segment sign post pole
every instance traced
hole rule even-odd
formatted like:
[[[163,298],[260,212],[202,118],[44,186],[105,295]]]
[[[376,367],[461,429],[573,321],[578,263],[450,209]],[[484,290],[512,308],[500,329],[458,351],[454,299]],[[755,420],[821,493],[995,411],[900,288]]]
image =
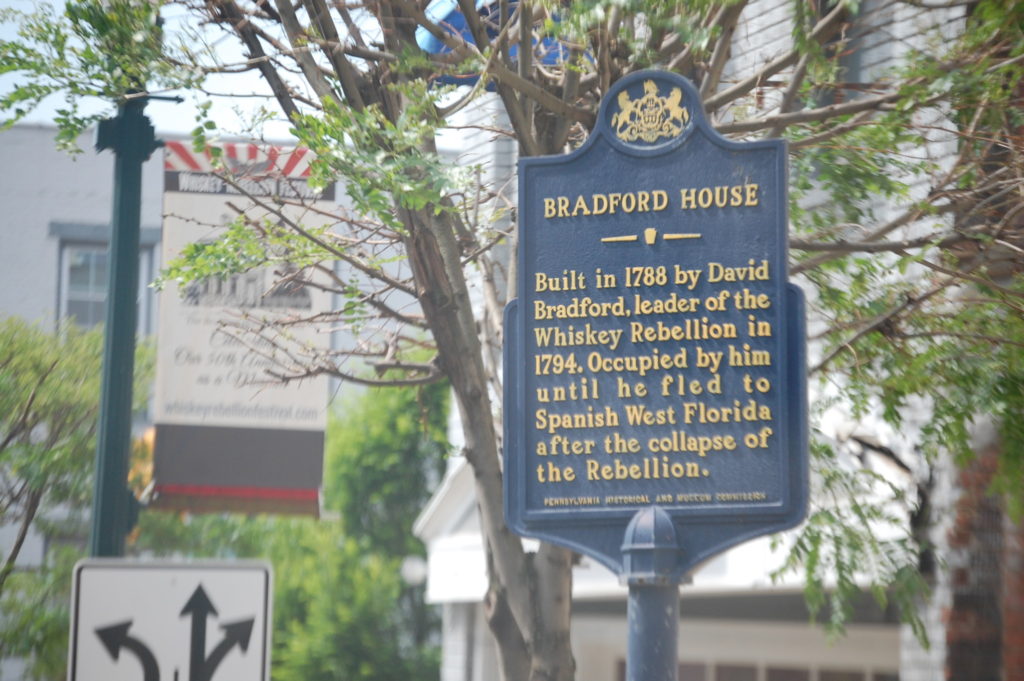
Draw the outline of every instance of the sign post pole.
[[[114,557],[124,555],[124,537],[133,524],[131,519],[136,501],[126,486],[130,444],[132,395],[137,307],[142,164],[158,146],[153,127],[143,112],[147,99],[140,96],[120,104],[117,116],[100,122],[95,145],[98,151],[112,149],[115,155],[114,190],[111,239],[109,253],[109,278],[96,460],[96,479],[92,514],[91,555],[95,557]]]
[[[626,681],[676,681],[678,665],[677,645],[679,612],[679,581],[672,581],[665,584],[630,584],[627,609],[628,627],[627,668]]]
[[[677,646],[679,613],[679,587],[681,579],[676,570],[679,548],[674,526],[668,514],[658,507],[650,507],[637,512],[627,528],[623,544],[624,568],[623,578],[629,586],[627,610],[628,633],[626,681],[676,681],[678,666]]]

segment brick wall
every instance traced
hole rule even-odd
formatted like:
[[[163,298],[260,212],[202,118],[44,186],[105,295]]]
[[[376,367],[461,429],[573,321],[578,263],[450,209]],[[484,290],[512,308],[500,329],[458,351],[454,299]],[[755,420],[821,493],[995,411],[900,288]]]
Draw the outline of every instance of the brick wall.
[[[976,459],[959,472],[960,495],[955,507],[955,520],[949,535],[950,554],[949,563],[952,598],[946,616],[946,649],[945,678],[951,681],[1024,681],[1024,523],[1014,521],[1008,517],[1000,500],[987,492],[997,466],[999,450],[996,445],[981,450]]]
[[[1024,520],[1014,523],[1007,517],[1005,524],[1003,551],[1002,596],[1002,643],[1003,681],[1024,681]]]
[[[929,635],[931,647],[920,646],[907,626],[901,634],[900,681],[1024,681],[1024,522],[1015,523],[1008,517],[1000,500],[987,493],[997,465],[998,449],[994,444],[994,428],[979,428],[978,458],[965,468],[959,468],[948,462],[938,462],[934,472],[937,485],[931,490],[935,511],[931,533],[938,561],[930,598],[919,610]]]
[[[977,458],[959,472],[961,494],[955,506],[955,521],[949,537],[952,601],[946,617],[946,678],[952,681],[1002,681],[1002,632],[1001,595],[1004,522],[1001,503],[986,493],[996,470],[998,449],[990,447],[978,453]]]

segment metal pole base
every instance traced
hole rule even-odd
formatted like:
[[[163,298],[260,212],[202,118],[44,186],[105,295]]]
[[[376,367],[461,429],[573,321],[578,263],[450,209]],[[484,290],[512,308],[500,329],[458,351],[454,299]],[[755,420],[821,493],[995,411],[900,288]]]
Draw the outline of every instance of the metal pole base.
[[[678,672],[679,584],[662,585],[630,585],[627,613],[629,632],[626,681],[676,681]]]

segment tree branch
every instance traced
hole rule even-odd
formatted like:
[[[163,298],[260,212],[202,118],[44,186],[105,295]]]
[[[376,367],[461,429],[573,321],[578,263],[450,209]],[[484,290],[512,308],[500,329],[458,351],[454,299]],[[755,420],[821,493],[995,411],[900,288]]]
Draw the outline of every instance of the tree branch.
[[[221,0],[214,6],[219,9],[222,17],[228,21],[238,37],[249,50],[249,57],[264,78],[287,118],[291,120],[299,114],[298,109],[287,86],[269,60],[252,25],[239,9],[233,0]]]
[[[700,95],[703,100],[718,87],[723,70],[731,52],[732,37],[736,29],[738,20],[746,5],[748,0],[739,0],[736,4],[724,6],[720,10],[713,23],[721,32],[717,40],[704,77],[700,86]]]
[[[965,241],[976,241],[978,238],[958,233],[953,233],[939,238],[932,235],[898,241],[885,242],[877,241],[856,241],[816,242],[790,238],[789,243],[791,249],[810,252],[826,252],[836,254],[893,252],[905,254],[907,250],[929,246],[940,248],[946,248]]]
[[[789,113],[792,109],[793,105],[796,101],[807,75],[807,69],[810,57],[806,54],[801,56],[794,69],[787,87],[779,106],[778,113],[783,114]],[[778,124],[772,126],[767,132],[765,136],[771,138],[780,136],[784,130],[785,126]]]
[[[909,297],[901,304],[886,312],[879,314],[866,324],[852,336],[837,347],[816,365],[809,370],[810,376],[821,371],[839,356],[848,350],[861,339],[873,332],[878,331],[887,325],[890,321],[909,309],[919,306],[939,293],[953,285],[960,279],[956,276],[950,276],[931,289],[915,297]]]
[[[320,247],[336,258],[348,264],[370,277],[411,295],[415,295],[414,289],[408,285],[390,277],[380,269],[369,266],[357,258],[352,257],[344,251],[337,248],[300,226],[288,217],[280,208],[252,195],[246,194],[244,188],[234,182],[233,178],[225,174],[220,174],[219,177],[236,188],[257,206],[264,209],[278,218],[280,222],[299,235]],[[242,216],[246,216],[246,211],[240,207],[228,204],[236,213]],[[256,225],[250,221],[250,225]]]
[[[365,108],[365,103],[359,87],[358,73],[347,59],[341,45],[341,41],[336,28],[331,18],[329,10],[324,0],[303,0],[307,11],[324,40],[320,42],[320,46],[330,61],[335,73],[338,77],[346,100],[352,107],[358,110]]]
[[[309,42],[309,36],[298,20],[290,0],[275,0],[275,4],[282,19],[282,23],[293,50],[292,55],[302,72],[304,77],[318,97],[322,99],[330,98],[340,105],[341,100],[326,79],[310,53],[307,49],[303,49]]]
[[[771,77],[797,61],[800,55],[799,51],[794,48],[785,54],[771,61],[754,74],[730,87],[707,98],[704,103],[708,113],[744,95]],[[835,8],[818,23],[809,35],[810,39],[821,43],[833,35],[845,18],[847,10],[845,3],[836,3]]]
[[[28,533],[29,528],[36,515],[43,493],[41,488],[30,491],[16,536],[3,565],[0,569],[0,595],[2,595],[6,581],[14,570],[16,562]]]
[[[797,124],[822,121],[866,111],[877,111],[881,106],[898,100],[901,96],[901,92],[891,92],[886,94],[872,97],[860,98],[844,103],[789,113],[782,113],[746,121],[716,125],[716,129],[723,134],[749,132],[759,130],[768,127],[774,129],[782,129]]]

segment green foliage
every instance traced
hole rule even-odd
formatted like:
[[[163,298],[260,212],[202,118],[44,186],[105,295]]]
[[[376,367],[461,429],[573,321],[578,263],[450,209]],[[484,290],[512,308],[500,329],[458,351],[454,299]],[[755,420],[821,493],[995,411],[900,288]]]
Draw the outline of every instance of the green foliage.
[[[431,88],[428,81],[421,80],[391,88],[390,96],[402,99],[405,105],[394,121],[377,106],[360,109],[341,105],[331,99],[324,100],[322,112],[300,116],[294,122],[294,132],[301,143],[316,153],[317,157],[312,166],[311,184],[325,186],[343,177],[345,181],[345,189],[357,212],[377,219],[392,229],[402,230],[402,220],[394,214],[396,206],[410,210],[420,210],[430,205],[436,213],[444,210],[446,196],[465,182],[464,173],[441,158],[434,147],[434,137],[442,123],[438,115],[436,101],[444,92]]]
[[[205,241],[186,244],[179,255],[164,270],[157,282],[158,289],[170,278],[181,282],[213,277],[226,277],[231,274],[248,271],[269,264],[271,256],[265,243],[260,237],[268,231],[259,232],[251,230],[244,217],[239,217],[227,225],[222,237],[216,241]]]
[[[998,474],[993,484],[993,491],[1001,495],[1008,500],[1011,517],[1020,521],[1024,516],[1024,496],[1020,489],[1020,481],[1024,479],[1024,446],[1019,445],[1024,442],[1024,421],[1019,416],[1024,413],[1024,370],[1021,366],[1022,352],[1018,352],[1010,361],[1011,365],[997,376],[990,383],[995,403],[999,406],[1002,440],[1007,444],[1000,456]]]
[[[399,565],[405,557],[423,555],[423,546],[411,536],[411,524],[428,498],[429,490],[443,463],[447,409],[447,387],[434,383],[421,389],[395,388],[354,395],[328,426],[325,465],[325,507],[330,516],[323,519],[225,515],[187,516],[144,510],[132,551],[137,553],[214,558],[261,558],[271,561],[274,571],[273,678],[283,681],[392,680],[430,681],[438,676],[439,654],[435,643],[439,617],[424,601],[424,587],[403,584]]]
[[[899,202],[908,196],[908,181],[928,170],[931,163],[913,157],[905,151],[923,144],[919,132],[907,125],[903,117],[892,114],[870,125],[864,125],[836,138],[828,146],[813,146],[792,157],[790,207],[794,230],[806,233],[819,233],[840,224],[864,224],[873,220],[872,206],[881,202]],[[827,201],[810,209],[806,207],[808,195],[813,191],[822,192],[829,197]],[[794,142],[819,131],[815,126],[805,130],[791,128],[786,132]]]
[[[1019,274],[997,283],[988,279],[1002,276],[971,264],[970,258],[944,252],[937,241],[949,232],[948,218],[935,218],[929,226],[929,210],[908,197],[909,179],[937,176],[937,169],[919,151],[926,139],[913,131],[913,115],[942,92],[962,128],[976,125],[976,132],[959,136],[960,154],[977,160],[960,176],[959,186],[964,192],[984,182],[1019,129],[1004,112],[1016,109],[1024,43],[1019,7],[993,2],[979,4],[961,38],[948,46],[944,61],[916,54],[895,73],[905,83],[898,104],[871,124],[853,129],[825,146],[802,150],[793,161],[794,190],[791,211],[797,231],[825,240],[858,238],[873,218],[870,205],[902,206],[902,210],[920,209],[923,215],[916,233],[927,240],[930,227],[936,242],[916,249],[895,249],[889,253],[840,255],[804,273],[815,286],[818,314],[828,321],[823,354],[831,359],[822,369],[823,378],[842,387],[855,417],[878,405],[885,420],[899,430],[905,427],[905,415],[927,409],[931,417],[920,433],[920,450],[928,456],[947,450],[963,460],[972,456],[969,437],[974,419],[985,414],[1003,425],[1003,471],[995,483],[1018,518],[1024,497],[1020,484],[1019,452],[1024,444],[1016,424],[1023,392],[1020,378],[1024,325],[1019,303],[1024,287]],[[972,216],[976,241],[969,248],[981,253],[996,246],[994,236],[976,228],[986,222],[997,225],[1007,208],[982,194],[989,208]],[[809,210],[800,203],[810,190],[823,190],[830,200]],[[799,140],[805,132],[793,130],[793,140]]]
[[[83,105],[91,100],[106,104],[120,102],[129,96],[146,90],[147,86],[165,86],[190,83],[189,78],[164,60],[159,15],[162,2],[138,2],[134,0],[72,0],[64,4],[60,14],[49,4],[39,3],[31,14],[11,9],[0,9],[0,25],[12,25],[17,31],[17,40],[0,40],[0,74],[13,74],[19,77],[7,92],[0,95],[0,110],[9,117],[0,121],[0,125],[9,126],[18,121],[52,95],[63,96],[64,105],[57,110],[58,140],[64,148],[75,149],[75,141],[86,128],[105,114],[89,112]]]
[[[77,543],[60,544],[66,536],[78,541],[89,532],[81,518],[92,499],[96,428],[98,417],[103,336],[101,329],[84,332],[70,324],[53,334],[17,318],[0,319],[0,525],[29,529],[35,527],[51,541],[45,564],[35,571],[13,571],[17,552],[6,546],[0,578],[0,658],[17,655],[27,658],[31,679],[63,679],[66,654],[71,565],[85,553]],[[140,346],[136,359],[135,402],[143,403],[152,371],[152,348]]]
[[[330,680],[387,681],[394,679],[428,681],[437,677],[439,658],[435,646],[423,645],[409,628],[408,612],[398,606],[410,588],[403,584],[398,569],[401,560],[367,551],[363,542],[345,536],[337,522],[322,522],[318,524],[292,522],[275,534],[276,542],[271,550],[279,557],[287,556],[287,570],[276,568],[275,640],[273,677],[282,681],[325,681]]]
[[[43,493],[50,503],[62,502],[81,507],[89,501],[91,491],[90,468],[92,464],[96,421],[98,414],[102,331],[83,332],[70,325],[56,335],[16,318],[0,320],[0,470],[5,480],[0,516],[0,522],[16,522],[20,518],[11,514],[15,494]]]
[[[230,514],[206,514],[196,515],[171,513],[164,511],[144,509],[140,512],[138,528],[133,534],[128,549],[131,553],[173,557],[183,555],[214,559],[234,559],[267,557],[266,546],[275,530],[274,519],[262,517],[246,517]]]
[[[322,236],[330,227],[311,228],[301,225],[302,235],[278,222],[267,219],[255,223],[251,218],[241,216],[227,225],[222,235],[215,241],[191,243],[182,248],[180,255],[168,264],[157,283],[158,288],[169,278],[184,282],[213,276],[224,277],[256,268],[274,265],[289,265],[301,267],[322,261],[325,255],[321,246],[309,238]]]
[[[0,493],[0,523],[19,522],[25,497],[41,493],[40,508],[57,504],[74,509],[90,503],[92,489],[91,472],[95,447],[95,431],[98,416],[103,329],[84,332],[73,325],[67,325],[54,334],[32,324],[14,317],[0,320],[0,473],[3,483]],[[136,403],[141,404],[147,395],[144,389],[152,374],[152,348],[142,345],[137,353],[135,389]]]
[[[398,678],[428,681],[438,675],[439,655],[434,635],[439,625],[437,614],[424,601],[424,587],[403,584],[398,570],[404,558],[424,555],[423,546],[411,535],[411,528],[441,470],[445,453],[448,391],[445,384],[432,384],[419,388],[382,388],[349,398],[328,427],[325,469],[325,508],[338,513],[338,521],[322,521],[316,525],[289,523],[287,531],[277,531],[272,550],[286,565],[275,562],[277,589],[274,677],[283,680],[358,679],[364,681],[385,681]]]
[[[960,39],[943,46],[942,59],[915,54],[892,75],[903,83],[900,99],[889,111],[823,145],[800,150],[793,159],[792,220],[797,231],[825,241],[857,241],[877,223],[870,207],[884,205],[893,211],[883,219],[917,209],[922,216],[913,234],[933,243],[876,254],[838,252],[822,262],[816,252],[803,256],[820,261],[804,274],[814,287],[816,312],[826,323],[819,369],[823,384],[841,391],[842,402],[854,419],[872,412],[914,441],[915,447],[926,459],[950,452],[963,464],[973,457],[971,435],[976,419],[990,419],[1001,426],[1000,468],[991,491],[1002,496],[1012,517],[1019,519],[1024,511],[1024,437],[1020,417],[1023,401],[1024,318],[1019,304],[1024,291],[1018,267],[1011,278],[974,265],[969,255],[997,247],[996,239],[979,227],[996,224],[1007,212],[996,200],[998,189],[1019,181],[1019,170],[976,199],[989,205],[969,221],[978,239],[959,253],[947,253],[938,241],[949,233],[949,217],[932,217],[931,196],[911,199],[909,181],[942,176],[921,151],[931,131],[915,119],[941,96],[960,131],[958,146],[965,162],[951,195],[970,192],[987,182],[994,168],[1012,168],[1007,152],[1020,128],[1005,112],[1018,111],[1024,36],[1020,6],[998,2],[980,2]],[[915,555],[922,549],[904,529],[908,520],[894,509],[913,506],[897,489],[889,490],[869,471],[847,468],[828,447],[819,447],[813,460],[819,478],[810,517],[800,532],[784,569],[799,570],[807,586],[808,603],[813,614],[828,607],[830,629],[839,631],[856,594],[856,582],[865,581],[881,604],[893,603],[921,641],[926,637],[916,609],[925,590]],[[818,133],[818,125],[787,132],[796,142]],[[808,209],[804,201],[813,189],[829,199]],[[1016,240],[1005,228],[994,227],[992,233]]]
[[[776,580],[791,572],[798,572],[802,578],[808,610],[813,621],[825,615],[823,622],[827,631],[835,637],[842,634],[862,591],[866,588],[882,610],[892,604],[920,640],[927,644],[926,632],[918,611],[919,600],[927,591],[926,582],[917,569],[918,546],[899,510],[904,492],[882,476],[864,468],[852,468],[841,460],[833,448],[818,441],[812,448],[816,474],[813,481],[811,509],[805,522],[797,531],[784,563],[772,574]]]
[[[85,555],[81,547],[54,545],[48,550],[45,563],[36,570],[20,570],[11,575],[0,598],[0,613],[4,614],[0,628],[0,658],[24,658],[27,662],[26,675],[19,681],[59,681],[66,678],[67,648],[69,634],[71,579],[74,563]]]
[[[434,383],[415,389],[378,388],[347,402],[341,409],[343,417],[332,421],[328,431],[329,452],[325,467],[325,508],[339,512],[346,535],[359,538],[376,552],[395,558],[421,553],[422,547],[411,535],[412,522],[426,503],[433,485],[439,479],[447,446],[445,415],[447,411],[448,388],[446,383]]]

